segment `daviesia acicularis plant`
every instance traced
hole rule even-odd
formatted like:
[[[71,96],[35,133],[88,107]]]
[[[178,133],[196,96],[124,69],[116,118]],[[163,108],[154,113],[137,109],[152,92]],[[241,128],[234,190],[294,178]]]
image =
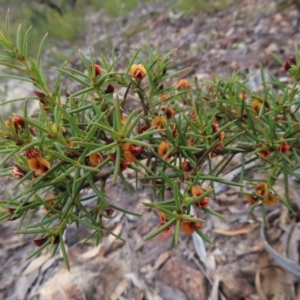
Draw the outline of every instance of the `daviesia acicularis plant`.
[[[0,32],[1,55],[0,64],[6,67],[6,73],[0,77],[32,83],[32,96],[9,100],[0,104],[8,106],[13,102],[24,109],[17,112],[12,111],[7,118],[0,118],[0,133],[1,177],[8,176],[14,181],[14,192],[0,200],[0,220],[20,220],[19,234],[31,234],[37,249],[31,256],[36,255],[49,245],[53,255],[60,245],[67,267],[69,267],[63,236],[68,224],[76,223],[88,227],[92,232],[86,239],[94,238],[99,244],[104,233],[112,233],[105,225],[104,220],[113,216],[115,209],[134,216],[139,214],[113,204],[106,196],[106,180],[120,181],[131,194],[131,189],[124,175],[127,169],[132,169],[145,184],[152,186],[155,202],[143,204],[158,211],[158,228],[146,236],[145,241],[171,229],[173,233],[172,246],[178,242],[181,230],[188,235],[195,232],[208,242],[208,238],[201,230],[206,219],[197,218],[200,211],[222,217],[210,207],[211,198],[215,197],[214,188],[215,182],[239,187],[241,196],[250,202],[251,212],[258,204],[262,206],[263,218],[266,219],[265,206],[282,203],[291,209],[288,193],[290,174],[300,180],[300,176],[296,171],[300,165],[300,122],[298,81],[300,77],[300,60],[298,54],[284,62],[284,69],[294,77],[294,84],[282,84],[272,74],[268,83],[265,79],[264,71],[261,67],[262,89],[254,93],[248,87],[246,81],[236,74],[225,80],[216,77],[210,82],[203,83],[179,77],[185,70],[171,71],[173,50],[162,57],[145,47],[134,52],[128,64],[122,68],[116,67],[117,58],[112,54],[110,61],[102,57],[96,60],[92,52],[88,56],[79,52],[84,71],[69,67],[65,64],[57,70],[56,82],[50,82],[44,74],[42,52],[45,37],[41,43],[35,58],[28,56],[29,29],[22,35],[22,27],[18,29],[15,44],[10,38],[9,25],[5,33]],[[239,177],[234,182],[223,178],[224,171],[236,156],[240,156]],[[254,161],[258,162],[256,168],[263,174],[262,178],[246,177],[245,168]],[[272,189],[280,174],[285,179],[285,197],[280,196]],[[38,102],[40,110],[33,115],[28,115],[28,109],[34,102]],[[74,88],[65,92],[65,78],[72,81]],[[165,190],[173,190],[173,199],[165,199]],[[93,207],[86,206],[84,202],[96,197]],[[92,190],[92,195],[83,193],[84,188]]]

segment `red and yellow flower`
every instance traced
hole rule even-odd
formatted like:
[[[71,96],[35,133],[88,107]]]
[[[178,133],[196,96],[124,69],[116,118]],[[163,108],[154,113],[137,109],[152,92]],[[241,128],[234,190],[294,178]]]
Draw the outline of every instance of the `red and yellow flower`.
[[[103,157],[100,153],[93,153],[89,155],[90,166],[95,167],[102,162],[103,162],[104,158]]]
[[[130,163],[135,162],[136,160],[136,158],[134,154],[139,154],[142,150],[141,146],[137,146],[133,145],[130,143],[125,143],[123,146],[123,154],[125,159]]]
[[[14,116],[13,120],[12,118],[12,122],[16,132],[18,133],[20,129],[21,130],[25,128],[25,121],[21,118],[17,116]],[[6,127],[10,128],[10,121],[6,121]]]
[[[190,89],[191,87],[191,86],[187,79],[180,79],[176,85],[175,86],[176,89]]]
[[[183,231],[186,235],[190,235],[194,233],[195,229],[195,228],[200,229],[202,228],[202,223],[200,222],[193,222],[185,220],[182,220],[181,225],[181,227]],[[193,215],[189,216],[192,217],[196,217]]]
[[[279,201],[278,194],[277,196],[274,192],[270,191],[266,182],[261,182],[254,186],[254,190],[256,195],[257,196],[252,199],[261,198],[265,205],[275,205],[279,203]],[[249,201],[247,198],[246,199]]]
[[[129,74],[134,78],[140,81],[141,80],[146,76],[147,72],[145,68],[142,64],[133,64],[130,68]]]
[[[49,161],[45,159],[43,153],[38,150],[34,148],[30,148],[25,151],[25,155],[27,159],[28,163],[28,167],[32,170],[35,171],[35,175],[37,176],[46,174],[48,170],[49,170],[51,166]]]
[[[169,160],[170,155],[167,156],[167,154],[169,151],[169,145],[166,141],[162,141],[158,147],[158,152],[159,156],[160,156],[167,160],[168,158]]]
[[[194,198],[200,197],[204,192],[200,186],[196,185],[191,188],[191,192]],[[209,203],[209,197],[204,197],[204,198],[198,201],[195,205],[200,208],[203,207],[207,207]]]
[[[167,123],[167,121],[165,117],[163,116],[156,116],[152,119],[151,126],[154,127],[156,129],[164,129]]]
[[[161,226],[162,226],[167,223],[167,219],[164,213],[160,212],[159,213],[159,218]],[[166,228],[163,232],[166,233],[168,233],[172,226],[171,224],[170,226]]]

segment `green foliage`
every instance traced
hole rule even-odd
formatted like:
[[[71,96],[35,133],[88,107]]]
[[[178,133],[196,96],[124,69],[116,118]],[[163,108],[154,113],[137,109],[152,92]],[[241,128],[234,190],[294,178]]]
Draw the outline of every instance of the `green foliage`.
[[[57,69],[56,83],[50,83],[44,74],[42,56],[46,36],[42,40],[34,56],[29,55],[28,45],[29,31],[23,34],[19,28],[13,42],[7,20],[5,33],[0,32],[0,42],[2,49],[0,64],[7,67],[8,72],[0,76],[32,83],[32,97],[9,100],[0,105],[18,101],[24,113],[0,120],[0,133],[1,177],[15,177],[14,194],[0,200],[0,220],[20,220],[19,234],[32,234],[38,248],[31,256],[37,254],[48,245],[53,253],[60,247],[68,267],[67,255],[62,237],[68,225],[72,223],[88,227],[92,232],[86,239],[94,238],[99,244],[105,232],[112,233],[105,225],[105,219],[110,218],[115,209],[129,214],[138,215],[124,207],[118,207],[106,197],[106,183],[108,179],[122,183],[131,194],[130,187],[123,172],[130,168],[148,185],[152,186],[155,202],[144,204],[158,211],[160,216],[157,229],[144,239],[148,240],[163,232],[173,229],[172,247],[178,243],[181,230],[187,234],[198,233],[205,241],[210,242],[201,230],[205,217],[201,219],[191,212],[193,207],[204,216],[208,214],[223,217],[209,207],[210,197],[213,197],[215,184],[219,183],[240,187],[240,193],[251,203],[251,211],[260,204],[264,220],[266,216],[265,206],[280,202],[290,208],[288,193],[288,176],[300,177],[296,171],[299,166],[300,143],[299,139],[300,123],[298,80],[300,71],[299,57],[291,57],[283,66],[296,79],[293,86],[283,85],[274,77],[267,83],[262,68],[263,91],[256,93],[251,92],[243,80],[236,73],[226,81],[217,77],[213,81],[201,84],[182,79],[174,85],[174,81],[184,70],[168,72],[174,50],[162,57],[147,47],[134,52],[127,66],[122,69],[116,67],[117,58],[112,54],[111,58],[99,57],[99,65],[91,50],[89,55],[79,54],[86,71],[82,72],[65,64]],[[236,154],[242,155],[239,181],[224,180],[221,175]],[[245,166],[257,160],[257,167],[264,176],[257,178],[246,177]],[[274,183],[282,173],[286,184],[284,199],[273,190]],[[66,78],[77,88],[64,96],[61,90]],[[32,116],[28,114],[28,106],[37,101],[40,107],[39,114]],[[92,208],[85,207],[85,202],[94,196],[97,200]],[[168,189],[173,190],[173,198],[166,201],[164,192]],[[82,190],[88,188],[93,191],[92,197],[81,194]],[[45,213],[37,221],[37,213],[41,208]],[[253,187],[249,192],[243,192],[246,185]],[[214,156],[222,157],[214,164]]]
[[[181,11],[184,13],[189,13],[197,11],[201,12],[210,13],[217,11],[224,10],[227,6],[233,2],[235,1],[233,0],[215,0],[211,1],[199,0],[189,0],[181,1],[183,0],[179,0],[175,1],[172,1],[170,4],[171,8]]]

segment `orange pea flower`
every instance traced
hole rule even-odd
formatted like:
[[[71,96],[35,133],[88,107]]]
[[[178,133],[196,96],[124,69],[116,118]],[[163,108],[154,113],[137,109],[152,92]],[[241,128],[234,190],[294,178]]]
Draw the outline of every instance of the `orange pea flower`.
[[[167,219],[164,213],[160,212],[159,213],[159,218],[161,225],[161,226],[165,224],[166,222],[167,224]],[[163,232],[165,233],[168,233],[172,226],[167,227]]]
[[[161,212],[159,212],[159,218],[161,225],[165,224],[167,221],[165,214]]]
[[[195,198],[201,196],[203,193],[203,191],[201,187],[197,185],[196,185],[192,187],[191,192],[192,194]]]
[[[157,129],[164,129],[167,123],[167,121],[165,117],[161,116],[156,116],[152,119],[151,126]]]
[[[188,235],[194,234],[195,228],[200,229],[202,228],[202,223],[200,222],[192,222],[185,220],[184,219],[181,223],[181,227],[184,233]],[[191,215],[191,217],[195,217],[195,215]]]
[[[193,196],[194,197],[196,198],[201,196],[204,192],[200,186],[196,185],[192,187],[191,192]],[[207,207],[209,203],[209,197],[204,197],[203,199],[198,201],[195,205],[199,208],[203,207]]]
[[[103,157],[100,153],[93,153],[89,155],[90,165],[90,166],[95,167],[102,162],[103,162],[104,158]]]
[[[181,222],[181,227],[183,231],[186,235],[191,235],[193,234],[195,230],[191,222],[185,220]]]
[[[35,176],[43,175],[47,173],[47,172],[50,168],[50,162],[45,159],[43,154],[41,152],[34,148],[30,148],[25,151],[25,155],[28,161],[28,166],[31,170],[35,171]]]
[[[253,110],[257,113],[259,113],[262,103],[260,100],[256,99],[254,99],[251,104],[251,106],[252,110]]]
[[[130,143],[125,143],[123,146],[123,154],[125,159],[130,163],[136,161],[136,158],[134,154],[139,154],[142,150],[141,146],[135,146]]]
[[[257,113],[259,113],[260,110],[262,105],[264,105],[266,109],[269,109],[270,108],[269,103],[265,100],[261,100],[256,98],[252,101],[251,106],[251,108]]]
[[[251,206],[255,204],[258,200],[258,196],[257,195],[253,196],[254,195],[249,195],[245,194],[244,197],[249,203]]]
[[[170,157],[166,157],[167,152],[168,154],[169,148],[169,144],[167,142],[163,141],[162,141],[159,146],[158,149],[158,154],[165,159],[167,159]]]
[[[145,68],[142,64],[133,64],[130,68],[129,74],[134,78],[140,81],[146,76],[147,72]]]
[[[279,201],[278,196],[271,191],[270,192],[266,182],[261,182],[263,183],[258,183],[258,184],[254,186],[254,190],[257,196],[262,198],[263,202],[267,205],[274,205],[278,204]]]
[[[190,89],[191,87],[190,83],[186,80],[188,79],[183,79],[179,80],[177,84],[175,86],[176,89]]]

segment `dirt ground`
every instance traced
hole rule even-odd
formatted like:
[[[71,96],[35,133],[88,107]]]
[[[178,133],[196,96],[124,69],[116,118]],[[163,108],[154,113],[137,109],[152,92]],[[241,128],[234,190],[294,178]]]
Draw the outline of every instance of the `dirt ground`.
[[[71,274],[66,270],[60,253],[51,258],[47,252],[34,259],[26,260],[26,256],[35,249],[30,236],[23,240],[12,232],[18,228],[18,221],[0,223],[0,299],[14,300],[33,299],[76,299],[127,300],[136,299],[159,300],[246,299],[281,300],[300,299],[300,282],[298,278],[286,270],[287,266],[284,257],[293,261],[292,269],[296,272],[300,262],[300,194],[292,186],[298,184],[291,178],[290,196],[297,214],[293,215],[280,205],[269,210],[269,225],[263,228],[259,209],[253,216],[248,217],[249,205],[234,187],[219,186],[216,199],[211,199],[212,208],[227,217],[227,222],[212,216],[207,220],[204,230],[214,244],[203,243],[199,237],[182,235],[178,246],[169,252],[170,235],[163,234],[148,242],[143,242],[143,238],[159,224],[157,213],[144,207],[141,203],[154,201],[151,189],[142,186],[130,196],[120,184],[114,185],[110,183],[107,188],[108,197],[117,205],[143,214],[142,218],[127,216],[119,212],[108,223],[109,228],[126,239],[126,243],[108,235],[100,246],[81,245],[80,241],[89,233],[88,229],[71,226],[67,229],[66,241],[71,267]],[[300,42],[300,11],[296,4],[278,7],[278,2],[265,0],[255,1],[243,0],[223,11],[207,15],[198,11],[188,16],[166,10],[160,5],[139,7],[126,17],[111,19],[99,11],[87,16],[90,24],[85,32],[81,49],[86,52],[91,46],[98,53],[109,55],[113,44],[117,53],[124,55],[144,44],[154,48],[159,47],[162,53],[178,47],[173,60],[173,68],[193,67],[184,75],[204,80],[215,74],[225,76],[239,69],[244,75],[257,74],[260,63],[283,82],[289,82],[288,76],[271,56],[271,52],[286,60],[294,51],[294,46]],[[70,60],[71,65],[80,67],[79,56],[72,53]],[[256,75],[249,82],[253,89],[259,88]],[[125,175],[134,187],[135,178],[129,171]],[[281,190],[282,184],[279,179],[276,189]],[[10,185],[2,180],[1,185]],[[278,258],[275,253],[283,254]]]

